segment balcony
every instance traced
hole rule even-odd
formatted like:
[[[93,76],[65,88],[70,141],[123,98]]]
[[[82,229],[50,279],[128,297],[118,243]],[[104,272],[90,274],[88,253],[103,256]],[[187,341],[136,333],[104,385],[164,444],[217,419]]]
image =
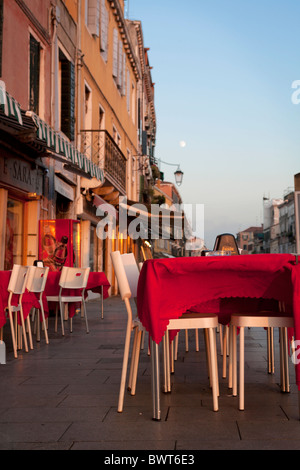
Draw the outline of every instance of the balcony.
[[[81,152],[85,154],[88,158],[99,166],[104,173],[105,179],[115,187],[122,195],[126,195],[126,159],[124,155],[109,133],[105,130],[83,130],[81,133]]]

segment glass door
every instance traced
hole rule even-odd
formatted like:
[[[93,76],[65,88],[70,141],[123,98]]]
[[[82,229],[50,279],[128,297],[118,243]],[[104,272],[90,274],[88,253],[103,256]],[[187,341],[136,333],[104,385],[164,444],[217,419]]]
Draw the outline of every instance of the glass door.
[[[24,224],[24,203],[10,198],[8,198],[7,205],[7,217],[5,247],[5,251],[4,270],[11,270],[14,264],[23,265],[23,246]]]

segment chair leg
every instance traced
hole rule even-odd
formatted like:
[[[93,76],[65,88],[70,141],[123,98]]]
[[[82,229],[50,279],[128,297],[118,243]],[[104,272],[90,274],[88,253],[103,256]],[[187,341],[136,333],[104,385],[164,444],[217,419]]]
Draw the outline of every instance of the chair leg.
[[[137,335],[136,350],[134,356],[133,370],[132,379],[131,395],[135,395],[136,390],[137,376],[139,363],[140,351],[141,341],[142,333],[143,332],[138,330]]]
[[[228,328],[225,324],[224,328],[223,341],[223,372],[222,377],[225,378],[226,378],[227,374],[227,340]]]
[[[46,344],[49,344],[49,342],[47,328],[45,317],[44,311],[43,304],[42,300],[40,300],[41,311],[42,319],[44,330]],[[37,315],[39,314],[38,312]]]
[[[237,330],[236,326],[232,326],[232,333],[231,337],[232,347],[232,394],[233,396],[237,396]]]
[[[26,320],[27,324],[28,335],[29,337],[29,345],[31,350],[33,350],[32,332],[31,330],[30,319],[30,315],[28,315]]]
[[[185,347],[187,353],[189,350],[189,339],[188,330],[185,330]]]
[[[17,350],[17,345],[16,340],[15,329],[13,317],[11,309],[9,307],[9,315],[11,331],[12,340],[14,353],[14,357],[16,358],[18,357]]]
[[[125,341],[123,360],[121,376],[121,380],[120,387],[118,405],[118,412],[122,412],[123,410],[124,399],[125,389],[127,370],[130,344],[131,330],[131,325],[129,322],[127,325]]]
[[[134,332],[134,336],[132,348],[132,356],[131,361],[129,374],[128,385],[127,390],[131,392],[133,380],[134,364],[136,352],[138,335],[138,329],[139,328],[135,327]]]
[[[61,319],[62,335],[64,336],[65,333],[64,332],[64,305],[62,302],[59,302],[60,312]]]
[[[244,327],[240,327],[240,335],[239,333],[240,339],[240,348],[239,369],[240,373],[239,380],[239,408],[240,410],[244,410],[244,358]]]
[[[270,328],[267,328],[267,343],[268,363],[268,373],[270,374],[274,374],[274,369],[275,371],[274,364],[274,330],[272,327],[268,327]]]
[[[218,411],[218,376],[217,369],[216,364],[217,366],[216,353],[216,342],[214,338],[214,330],[211,328],[209,328],[209,346],[211,358],[211,367],[212,385],[213,405],[213,409],[214,411]]]
[[[230,324],[228,327],[228,335],[229,339],[228,344],[229,356],[228,375],[228,388],[231,389],[232,389],[233,379],[233,367],[232,346],[233,348],[232,339],[232,327]]]
[[[169,336],[169,332],[167,329],[163,338],[163,353],[164,373],[164,392],[168,394],[171,390],[170,369],[170,349]]]
[[[83,299],[83,301],[84,313],[86,325],[86,331],[88,335],[89,332],[89,328],[88,324],[87,311],[85,302]]]
[[[195,329],[195,339],[196,347],[196,351],[199,352],[199,334],[198,329]]]
[[[22,330],[24,342],[25,351],[28,352],[28,347],[26,331],[24,317],[22,307],[21,305],[20,312],[19,311],[20,315],[22,327]]]

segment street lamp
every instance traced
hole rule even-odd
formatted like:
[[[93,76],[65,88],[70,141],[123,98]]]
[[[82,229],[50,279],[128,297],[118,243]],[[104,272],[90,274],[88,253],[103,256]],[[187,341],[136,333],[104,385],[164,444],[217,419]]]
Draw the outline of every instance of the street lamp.
[[[161,163],[172,166],[177,166],[177,169],[174,173],[175,177],[175,181],[178,186],[180,186],[182,184],[183,176],[184,173],[181,171],[180,166],[181,165],[176,164],[172,164],[172,163],[165,162],[159,159],[157,159],[159,163]]]
[[[179,165],[178,168],[175,172],[174,174],[175,176],[175,180],[177,185],[180,186],[182,184],[183,176],[183,172],[181,171]]]

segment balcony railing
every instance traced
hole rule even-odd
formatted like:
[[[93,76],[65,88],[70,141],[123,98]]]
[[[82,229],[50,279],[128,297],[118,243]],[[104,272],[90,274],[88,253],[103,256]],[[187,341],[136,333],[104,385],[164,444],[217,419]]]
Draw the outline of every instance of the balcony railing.
[[[83,130],[81,133],[82,140],[81,145],[81,151],[102,169],[107,180],[114,185],[116,189],[120,191],[121,194],[126,194],[126,159],[124,155],[109,133],[105,130]]]

